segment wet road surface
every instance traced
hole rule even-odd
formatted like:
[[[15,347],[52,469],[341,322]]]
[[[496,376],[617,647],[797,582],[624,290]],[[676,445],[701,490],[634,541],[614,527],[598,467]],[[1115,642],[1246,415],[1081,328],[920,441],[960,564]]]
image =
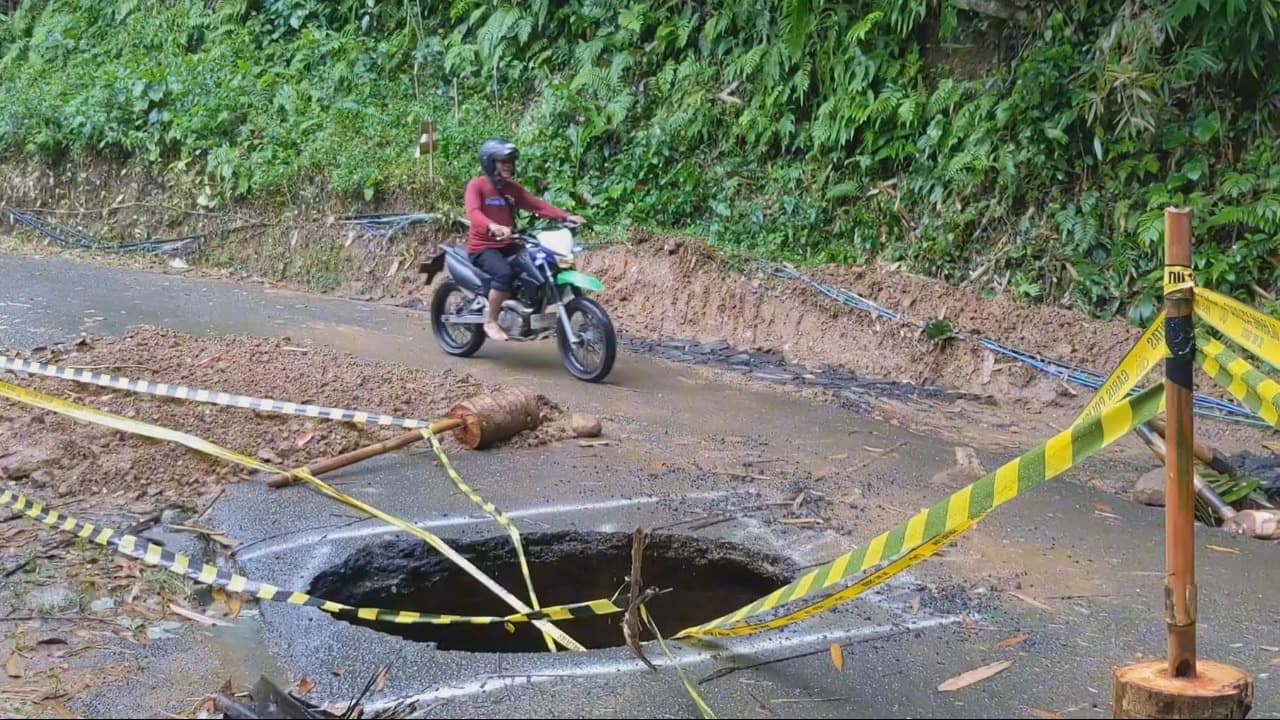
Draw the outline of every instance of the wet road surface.
[[[102,268],[61,260],[0,257],[0,336],[8,348],[71,340],[81,332],[116,334],[143,323],[198,334],[241,333],[312,340],[367,357],[418,366],[464,369],[487,381],[527,384],[567,407],[600,414],[612,446],[585,449],[574,443],[480,453],[452,450],[453,463],[474,488],[508,513],[525,534],[566,529],[628,532],[634,525],[659,526],[765,501],[790,500],[802,489],[861,494],[861,500],[817,528],[781,524],[776,514],[747,512],[704,530],[670,529],[732,541],[804,566],[819,563],[892,526],[954,489],[931,486],[927,479],[952,463],[954,445],[839,408],[756,388],[722,384],[688,367],[623,354],[609,383],[590,387],[567,376],[551,343],[493,348],[466,362],[446,357],[437,349],[423,314],[402,309],[212,281]],[[1110,667],[1162,652],[1163,513],[1059,479],[1003,507],[940,554],[852,603],[782,631],[704,645],[676,644],[671,650],[721,717],[1030,716],[1041,710],[1071,717],[1110,716]],[[83,712],[182,711],[183,699],[211,692],[228,676],[247,686],[262,672],[286,686],[302,676],[317,682],[312,701],[349,699],[381,663],[392,663],[385,691],[369,701],[381,706],[412,698],[426,716],[693,716],[697,713],[656,643],[645,646],[660,672],[650,672],[623,647],[571,655],[448,652],[337,621],[319,610],[268,603],[241,617],[236,628],[188,628],[178,642],[155,644],[141,655],[141,678],[103,689],[72,704]],[[237,555],[241,572],[289,589],[306,590],[315,573],[389,535],[392,530],[301,486],[279,490],[246,483],[230,487],[209,520],[248,547]],[[1280,717],[1272,673],[1280,672],[1276,546],[1197,526],[1201,654],[1256,674],[1255,717]],[[349,467],[331,478],[345,492],[429,529],[451,543],[502,533],[455,490],[422,447]],[[938,693],[937,684],[964,671],[1001,660],[1015,661],[1006,672],[958,693]],[[755,470],[769,482],[718,473],[715,468],[738,468],[747,449],[763,452],[779,464]],[[856,477],[822,480],[819,470],[845,453]],[[989,469],[1017,453],[1006,448],[978,448]],[[828,649],[832,642],[844,645],[844,670],[834,669]],[[1027,639],[1002,650],[996,644],[1023,635]],[[1105,453],[1084,466],[1110,467]],[[1051,608],[1032,605],[1008,592],[1018,592]],[[1024,451],[1043,438],[1025,437]]]

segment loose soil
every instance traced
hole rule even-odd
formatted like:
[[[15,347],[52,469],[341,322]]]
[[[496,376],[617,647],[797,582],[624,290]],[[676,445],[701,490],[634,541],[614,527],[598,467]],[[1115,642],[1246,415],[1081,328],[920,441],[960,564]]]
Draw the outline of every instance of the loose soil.
[[[7,353],[65,367],[91,368],[117,375],[266,398],[430,420],[444,416],[455,403],[492,390],[472,377],[448,370],[428,371],[366,360],[310,344],[242,336],[196,337],[164,329],[144,328],[126,336],[89,339],[65,346]],[[0,474],[45,502],[92,495],[98,505],[117,503],[139,513],[172,507],[198,511],[206,507],[225,483],[242,481],[257,472],[176,444],[91,425],[48,411],[5,400],[0,403],[0,435],[7,450],[0,458]],[[117,390],[60,379],[4,373],[5,381],[107,412],[191,434],[277,466],[294,468],[396,436],[405,429],[255,411]],[[543,398],[544,426],[509,441],[519,447],[569,436],[568,419],[558,406]]]

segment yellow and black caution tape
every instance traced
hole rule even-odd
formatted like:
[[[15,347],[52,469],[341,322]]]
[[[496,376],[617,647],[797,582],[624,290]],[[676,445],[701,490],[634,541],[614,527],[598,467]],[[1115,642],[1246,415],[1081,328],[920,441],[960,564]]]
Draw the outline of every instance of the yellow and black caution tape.
[[[1234,341],[1274,367],[1280,367],[1280,322],[1228,296],[1203,288],[1197,288],[1194,306],[1195,314]]]
[[[533,610],[482,572],[437,536],[343,493],[317,478],[305,468],[287,470],[270,465],[189,434],[130,419],[70,402],[0,381],[0,396],[53,411],[83,421],[101,425],[128,432],[179,443],[198,451],[268,473],[288,475],[305,481],[326,495],[360,510],[421,539],[467,572],[519,612],[528,614]],[[568,649],[585,650],[582,645],[545,620],[536,620],[537,627]],[[606,599],[598,602],[613,606]],[[594,607],[606,607],[606,605],[587,604]]]
[[[259,599],[317,608],[343,618],[402,624],[500,624],[549,620],[565,620],[611,613],[621,611],[606,600],[557,606],[501,617],[422,613],[410,611],[373,608],[359,608],[319,598],[300,592],[284,590],[266,583],[260,583],[208,564],[198,564],[187,556],[173,552],[136,536],[119,533],[109,527],[99,527],[48,508],[43,504],[7,490],[0,494],[0,505],[8,507],[31,519],[111,549],[149,565],[161,568],[203,584],[250,595]]]
[[[417,429],[427,427],[430,423],[422,420],[401,418],[383,414],[334,408],[255,397],[191,387],[180,384],[163,383],[134,379],[83,369],[69,368],[4,356],[0,356],[0,368],[97,385],[105,387],[178,399],[260,411],[342,421]]]
[[[1205,372],[1219,383],[1232,395],[1270,424],[1280,429],[1280,385],[1226,348],[1223,344],[1210,338],[1202,338],[1198,346],[1197,360]]]
[[[872,539],[869,543],[811,571],[774,592],[715,620],[680,631],[674,638],[705,636],[738,636],[786,626],[846,602],[928,556],[1002,504],[1060,474],[1120,438],[1164,409],[1164,388],[1161,383],[1108,407],[1096,418],[1071,426],[1046,442],[955,493],[897,527]],[[744,620],[828,589],[852,575],[872,569],[884,561],[889,566],[820,601],[776,619],[752,624],[739,624]]]
[[[1153,322],[1116,367],[1075,420],[1073,424],[1098,417],[1104,409],[1114,404],[1119,399],[1126,396],[1142,377],[1161,360],[1170,356],[1165,337],[1165,315],[1162,309]]]
[[[465,483],[452,465],[436,435],[431,429],[427,428],[420,431],[431,444],[446,473],[458,489],[508,532],[516,551],[521,570],[528,590],[531,604],[535,610],[539,609],[539,604],[528,567],[519,531],[506,515],[491,503],[486,501],[473,489]],[[556,652],[553,640],[545,635],[550,651]]]

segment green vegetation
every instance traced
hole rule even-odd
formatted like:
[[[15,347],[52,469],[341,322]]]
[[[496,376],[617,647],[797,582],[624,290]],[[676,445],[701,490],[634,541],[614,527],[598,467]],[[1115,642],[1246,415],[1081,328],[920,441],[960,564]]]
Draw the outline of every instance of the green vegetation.
[[[704,233],[720,246],[801,262],[862,262],[877,256],[956,283],[970,278],[1030,300],[1062,302],[1091,313],[1149,319],[1159,292],[1163,208],[1170,203],[1194,207],[1198,280],[1253,303],[1278,280],[1280,223],[1280,0],[762,0],[753,4],[676,0],[453,0],[171,0],[23,0],[13,14],[0,17],[0,153],[58,162],[86,154],[144,160],[163,173],[201,173],[214,197],[308,197],[319,189],[369,199],[398,190],[436,208],[460,212],[462,184],[475,172],[474,148],[489,133],[510,134],[523,147],[522,177],[540,179],[547,197],[607,227],[639,226]],[[439,123],[438,187],[427,184],[425,162],[412,157],[419,121]]]

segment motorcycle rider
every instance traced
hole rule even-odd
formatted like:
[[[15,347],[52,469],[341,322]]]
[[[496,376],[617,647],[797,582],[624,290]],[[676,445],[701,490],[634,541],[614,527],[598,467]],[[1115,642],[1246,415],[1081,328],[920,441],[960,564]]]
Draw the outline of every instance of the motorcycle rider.
[[[554,221],[568,220],[577,224],[586,223],[582,217],[570,214],[534,196],[514,180],[518,148],[506,139],[495,137],[482,143],[477,154],[484,175],[472,179],[466,186],[464,200],[466,215],[470,223],[467,251],[472,263],[490,276],[488,316],[483,327],[489,338],[502,342],[509,339],[497,322],[501,305],[510,296],[513,271],[507,259],[520,251],[521,243],[512,240],[516,207]]]

